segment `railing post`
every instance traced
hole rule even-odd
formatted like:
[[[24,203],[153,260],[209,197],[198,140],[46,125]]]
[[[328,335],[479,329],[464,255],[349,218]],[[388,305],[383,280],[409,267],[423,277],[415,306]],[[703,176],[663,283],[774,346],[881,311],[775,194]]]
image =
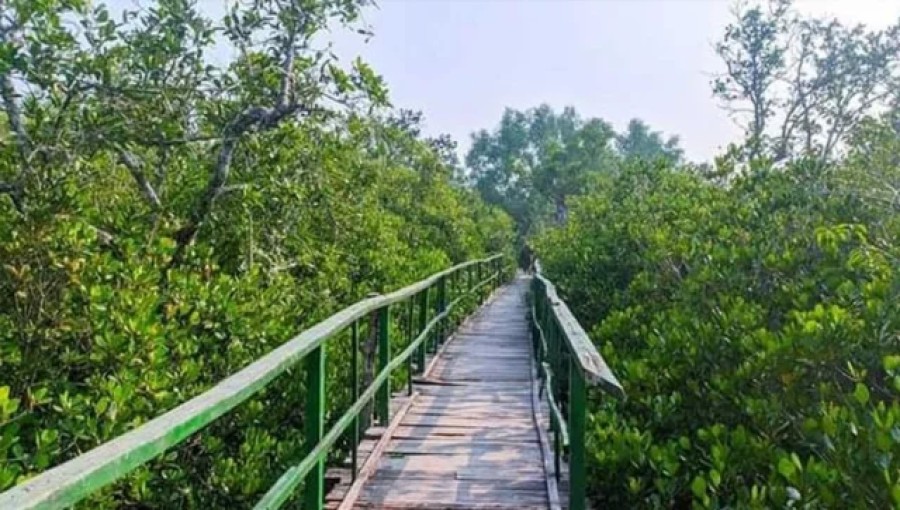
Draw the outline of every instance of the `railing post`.
[[[424,332],[427,325],[428,301],[428,290],[427,288],[419,294],[419,333]],[[424,372],[426,355],[427,340],[424,340],[419,346],[417,350],[417,370],[420,374]]]
[[[481,283],[483,280],[483,268],[482,270],[483,262],[479,260],[476,265],[477,269],[476,273],[477,277],[477,281],[476,285]],[[477,294],[477,299],[478,305],[481,305],[483,301],[483,288],[479,287]]]
[[[386,305],[378,310],[378,373],[385,370],[390,361],[389,317],[390,317],[389,307]],[[376,396],[376,408],[381,425],[386,426],[390,420],[390,399],[391,389],[390,378],[389,376],[378,390]]]
[[[325,360],[324,345],[319,345],[306,356],[305,363],[307,396],[306,394],[305,432],[306,450],[308,454],[318,445],[324,434],[325,390]],[[304,508],[308,510],[319,510],[323,509],[324,493],[324,458],[321,458],[306,476],[304,495]]]
[[[586,422],[586,388],[584,375],[578,367],[572,366],[569,372],[570,378],[570,403],[568,411],[569,417],[570,451],[570,491],[569,502],[571,510],[584,510],[586,503],[586,455],[585,444]]]
[[[440,323],[436,323],[432,330],[431,337],[429,341],[430,345],[429,352],[433,353],[437,353],[439,335],[440,333]],[[434,285],[433,307],[433,318],[435,318],[441,313],[441,305],[439,284]]]
[[[443,276],[439,279],[438,286],[439,313],[444,313],[447,308],[447,276]],[[442,344],[446,338],[446,327],[449,321],[445,318],[439,322],[437,328],[439,332],[438,344]]]
[[[408,339],[408,345],[414,341],[416,335],[413,330],[414,299],[410,297],[407,303],[406,328]],[[411,355],[406,358],[407,378],[407,394],[412,396],[413,388],[413,372],[412,368],[413,360],[413,356]]]
[[[449,296],[448,301],[451,302],[456,299],[461,295],[460,290],[460,275],[459,271],[454,271],[451,276],[451,282]],[[462,320],[462,315],[457,314],[451,322],[455,330],[458,327]]]
[[[351,327],[351,360],[352,368],[351,370],[352,402],[356,402],[359,398],[359,321],[355,320]],[[358,465],[358,451],[360,436],[360,419],[358,414],[353,418],[352,431],[351,473],[352,481],[356,481]]]
[[[494,289],[499,288],[502,282],[501,281],[501,259],[497,258],[492,261],[493,272],[496,276],[493,285]]]
[[[451,303],[456,294],[457,273],[454,271],[449,276],[450,280],[447,284],[447,302]],[[447,323],[451,329],[456,330],[456,317],[451,316],[447,318]]]

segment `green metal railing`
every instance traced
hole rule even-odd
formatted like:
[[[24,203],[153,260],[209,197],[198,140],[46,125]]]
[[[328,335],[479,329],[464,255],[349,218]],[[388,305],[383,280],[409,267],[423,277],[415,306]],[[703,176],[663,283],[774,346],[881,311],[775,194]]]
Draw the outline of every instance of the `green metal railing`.
[[[587,397],[589,387],[598,386],[619,398],[625,395],[622,387],[566,304],[560,299],[553,284],[540,274],[540,265],[537,261],[530,291],[530,308],[533,350],[541,381],[541,394],[547,396],[554,447],[554,463],[556,479],[560,480],[562,456],[568,452],[569,480],[569,509],[582,510],[586,507],[586,462],[585,439],[587,411]]]
[[[506,271],[501,254],[458,265],[390,294],[372,297],[344,309],[310,328],[207,391],[143,425],[82,455],[49,470],[0,495],[0,509],[58,509],[75,504],[172,448],[261,391],[287,370],[304,363],[306,382],[304,429],[307,455],[283,474],[256,505],[258,509],[280,508],[303,483],[303,508],[310,510],[323,508],[325,460],[339,439],[349,430],[353,477],[357,472],[356,452],[360,441],[361,422],[368,422],[370,416],[363,416],[374,399],[374,411],[381,425],[390,421],[391,374],[406,363],[407,386],[411,388],[413,374],[423,372],[427,350],[435,352],[460,315],[453,312],[464,301],[482,302],[502,281]],[[326,388],[326,344],[329,339],[349,329],[352,340],[352,403],[329,430],[325,430]],[[377,341],[377,370],[370,384],[361,390],[359,382],[359,328],[364,321],[376,325]],[[392,356],[390,322],[393,310],[410,338],[402,352]],[[418,320],[414,321],[414,307],[418,307]]]

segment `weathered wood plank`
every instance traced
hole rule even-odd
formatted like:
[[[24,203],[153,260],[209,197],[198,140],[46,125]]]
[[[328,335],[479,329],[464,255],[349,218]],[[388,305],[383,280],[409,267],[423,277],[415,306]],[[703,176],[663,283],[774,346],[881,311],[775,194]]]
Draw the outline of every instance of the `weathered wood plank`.
[[[449,481],[442,486],[438,483],[426,484],[421,481],[414,485],[398,483],[389,485],[382,485],[374,484],[368,485],[359,499],[359,503],[385,503],[392,504],[408,502],[426,502],[430,501],[445,502],[453,502],[459,504],[472,503],[501,502],[509,506],[534,505],[546,504],[546,494],[544,486],[525,490],[487,485],[479,486],[467,481],[461,482]]]
[[[400,425],[409,409],[414,403],[418,396],[415,392],[407,401],[384,432],[383,436],[375,445],[372,451],[362,466],[356,480],[349,488],[346,493],[344,502],[339,506],[339,510],[350,510],[361,491],[363,486],[373,474],[377,468],[379,458],[390,443],[391,434]]]
[[[447,427],[482,428],[486,426],[497,426],[507,428],[520,428],[533,430],[534,425],[526,417],[499,419],[489,425],[485,421],[478,418],[473,418],[449,416],[419,415],[408,415],[402,425],[432,426]]]
[[[545,510],[547,506],[542,504],[532,505],[527,505],[512,503],[462,502],[452,502],[436,503],[423,507],[421,502],[417,501],[412,501],[404,502],[380,502],[376,503],[368,502],[365,503],[361,502],[354,506],[354,509],[404,510],[418,510],[424,508],[431,510]]]
[[[392,439],[378,462],[377,468],[355,499],[353,508],[484,509],[558,508],[557,498],[548,494],[546,463],[540,440],[541,419],[535,408],[533,364],[524,296],[525,282],[521,280],[504,288],[453,336],[453,341],[444,345],[440,354],[429,365],[430,373],[413,381],[419,396],[391,435]]]
[[[400,425],[393,435],[394,439],[416,439],[433,438],[437,439],[458,438],[469,440],[476,438],[482,440],[489,440],[532,441],[537,437],[533,430],[523,429],[506,430],[489,427],[477,428],[449,427],[407,426]]]

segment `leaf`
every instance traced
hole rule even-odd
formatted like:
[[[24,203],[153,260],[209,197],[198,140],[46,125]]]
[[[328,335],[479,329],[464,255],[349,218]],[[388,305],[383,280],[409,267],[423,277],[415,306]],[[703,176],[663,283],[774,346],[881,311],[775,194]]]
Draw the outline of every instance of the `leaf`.
[[[706,496],[707,484],[706,480],[701,476],[696,476],[691,485],[691,489],[694,495],[698,498],[703,498]]]
[[[900,355],[888,355],[883,358],[883,365],[885,370],[889,372],[893,372],[900,368]]]
[[[721,483],[721,475],[718,470],[714,469],[712,469],[709,474],[710,480],[712,483],[713,487],[718,487]]]
[[[870,398],[870,394],[868,389],[866,385],[862,383],[857,383],[854,391],[853,395],[857,402],[862,405],[866,405]]]
[[[790,481],[796,472],[796,467],[793,461],[788,457],[782,457],[779,461],[777,465],[777,469],[779,473]]]

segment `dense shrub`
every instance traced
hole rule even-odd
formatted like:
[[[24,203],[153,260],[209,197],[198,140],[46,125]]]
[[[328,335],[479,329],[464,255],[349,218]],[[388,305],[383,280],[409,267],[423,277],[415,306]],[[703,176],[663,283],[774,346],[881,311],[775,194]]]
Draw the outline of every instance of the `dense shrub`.
[[[225,21],[205,19],[190,1],[163,0],[121,17],[82,1],[22,2],[9,6],[16,25],[0,29],[29,44],[4,43],[0,61],[3,143],[0,149],[0,491],[135,427],[194,396],[340,308],[374,293],[392,290],[459,262],[508,248],[513,225],[503,213],[485,206],[475,193],[452,185],[453,170],[415,126],[394,123],[381,79],[358,60],[350,69],[314,46],[327,26],[352,23],[367,1],[236,2]],[[261,395],[84,505],[171,508],[231,508],[251,506],[284,470],[302,457],[303,374],[294,369]],[[328,343],[328,421],[334,420],[349,404],[347,335]],[[235,61],[213,67],[205,54],[215,42],[214,33],[240,50]]]
[[[191,249],[184,266],[166,270],[176,244],[167,236],[154,236],[152,228],[165,229],[165,219],[154,225],[128,214],[131,203],[120,198],[121,191],[90,180],[80,186],[69,204],[40,217],[21,218],[7,205],[0,215],[0,432],[0,490],[128,430],[191,397],[284,342],[304,328],[375,291],[390,291],[455,263],[505,249],[513,229],[507,217],[487,210],[472,193],[451,187],[447,173],[429,176],[406,167],[386,167],[366,158],[360,147],[333,134],[334,147],[310,146],[299,136],[282,139],[268,163],[253,168],[253,185],[243,200],[223,199],[217,215]],[[293,373],[268,396],[246,405],[216,425],[216,433],[202,435],[122,488],[116,499],[149,504],[183,506],[203,500],[215,506],[245,505],[299,456],[301,417],[294,411],[302,400],[302,378]],[[97,227],[116,236],[106,244]],[[335,361],[347,358],[345,349],[332,354]],[[97,180],[116,182],[108,174]],[[162,478],[172,491],[161,490]],[[95,193],[103,205],[92,205]]]
[[[797,161],[780,170],[758,164],[721,186],[688,171],[637,164],[611,179],[604,191],[577,200],[567,226],[545,232],[535,243],[546,271],[558,284],[627,390],[625,401],[594,400],[590,428],[590,492],[598,506],[615,508],[887,508],[900,506],[900,300],[900,215],[892,192],[900,181],[897,133],[874,122],[859,132],[858,144],[844,163],[835,167]]]

